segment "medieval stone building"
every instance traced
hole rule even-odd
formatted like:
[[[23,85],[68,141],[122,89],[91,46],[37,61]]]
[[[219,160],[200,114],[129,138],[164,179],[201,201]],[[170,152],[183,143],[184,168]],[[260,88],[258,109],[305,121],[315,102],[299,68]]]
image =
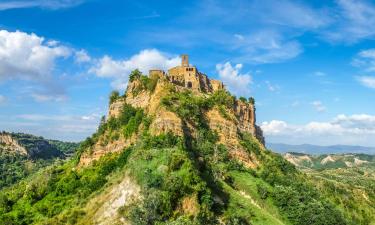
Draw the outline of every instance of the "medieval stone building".
[[[184,87],[201,92],[211,93],[217,90],[224,89],[223,83],[219,80],[209,79],[207,75],[200,72],[198,70],[196,67],[189,64],[189,59],[188,55],[182,55],[181,58],[182,58],[181,65],[169,69],[167,74],[161,70],[150,70],[150,76],[166,76],[169,81],[176,85]]]

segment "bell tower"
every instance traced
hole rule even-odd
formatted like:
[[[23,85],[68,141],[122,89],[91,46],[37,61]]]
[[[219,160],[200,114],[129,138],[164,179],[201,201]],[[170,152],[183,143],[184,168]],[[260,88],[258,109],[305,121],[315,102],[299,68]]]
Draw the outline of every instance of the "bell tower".
[[[189,67],[189,56],[185,54],[181,55],[181,60],[182,58],[181,65],[181,66],[185,67]]]

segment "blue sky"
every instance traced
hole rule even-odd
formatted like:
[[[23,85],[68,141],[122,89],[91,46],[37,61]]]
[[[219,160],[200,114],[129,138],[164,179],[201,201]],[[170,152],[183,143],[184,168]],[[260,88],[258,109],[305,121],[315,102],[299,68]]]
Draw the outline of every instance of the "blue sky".
[[[190,62],[211,77],[223,80],[229,90],[239,96],[254,96],[257,103],[257,123],[263,128],[267,141],[294,144],[306,143],[323,145],[342,144],[375,146],[375,107],[372,101],[375,95],[375,2],[348,0],[326,1],[300,1],[278,0],[247,1],[243,0],[225,1],[204,0],[200,1],[142,1],[106,0],[1,0],[0,5],[0,130],[21,131],[56,139],[79,141],[94,132],[101,116],[107,114],[108,96],[112,89],[124,90],[129,72],[137,67],[144,71],[157,67],[165,69],[179,63],[179,55],[185,53],[190,55]]]

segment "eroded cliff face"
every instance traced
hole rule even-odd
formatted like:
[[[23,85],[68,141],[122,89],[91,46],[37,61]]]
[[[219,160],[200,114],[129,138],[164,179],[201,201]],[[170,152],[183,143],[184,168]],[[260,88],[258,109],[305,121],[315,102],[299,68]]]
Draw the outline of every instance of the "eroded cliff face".
[[[153,91],[141,90],[139,80],[130,82],[126,91],[125,96],[112,103],[109,108],[108,119],[119,116],[125,103],[137,108],[142,108],[147,116],[153,119],[148,129],[151,135],[157,135],[169,132],[182,137],[187,131],[194,136],[195,131],[193,126],[185,123],[175,113],[168,110],[161,104],[161,100],[170,94],[169,91],[172,85],[174,90],[180,92],[188,90],[188,88],[177,86],[171,83],[166,79],[160,78]],[[257,138],[260,143],[264,144],[264,140],[261,129],[255,123],[255,108],[253,104],[236,99],[232,109],[228,109],[229,118],[224,118],[219,109],[215,107],[207,112],[205,116],[210,129],[215,130],[219,136],[219,142],[227,146],[232,156],[240,160],[250,167],[257,167],[257,161],[255,157],[245,151],[240,142],[239,134],[246,132]],[[87,165],[91,162],[100,158],[101,156],[110,152],[117,152],[135,143],[140,136],[136,133],[130,138],[125,138],[120,133],[120,138],[115,141],[107,143],[104,139],[95,144],[91,150],[83,153],[80,162],[81,165]],[[210,95],[206,93],[194,93],[204,97]],[[139,132],[137,133],[142,133],[142,126]]]
[[[14,133],[0,132],[0,152],[3,151],[4,153],[17,154],[26,156],[29,158],[37,159],[35,158],[48,159],[58,157],[64,157],[64,154],[56,148],[56,146],[50,144],[48,141],[41,137],[37,137],[32,135],[20,133]]]
[[[22,146],[19,144],[17,140],[13,138],[10,134],[6,133],[0,133],[0,151],[7,151],[5,152],[11,153],[23,155],[27,156],[28,154],[27,150]]]

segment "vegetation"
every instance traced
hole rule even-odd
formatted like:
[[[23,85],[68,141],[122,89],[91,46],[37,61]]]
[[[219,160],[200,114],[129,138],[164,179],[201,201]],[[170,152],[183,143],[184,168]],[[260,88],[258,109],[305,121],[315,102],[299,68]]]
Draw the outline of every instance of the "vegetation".
[[[154,135],[148,130],[152,120],[142,109],[125,104],[119,117],[101,121],[98,131],[80,145],[73,159],[49,166],[16,184],[3,189],[0,195],[0,224],[85,224],[94,219],[95,212],[90,211],[89,201],[100,197],[105,198],[113,186],[118,185],[119,179],[128,176],[140,187],[140,196],[125,204],[116,211],[121,220],[138,225],[204,224],[253,225],[261,224],[322,225],[370,224],[372,217],[368,216],[373,212],[371,203],[352,203],[347,194],[355,193],[358,184],[347,182],[344,189],[328,180],[340,177],[328,176],[322,178],[308,176],[279,155],[267,150],[250,134],[238,132],[241,154],[248,156],[254,164],[250,166],[232,156],[234,150],[219,142],[219,134],[209,128],[206,116],[208,110],[215,108],[228,114],[233,107],[235,98],[225,91],[218,91],[210,95],[194,95],[191,91],[177,92],[171,87],[161,102],[164,107],[179,116],[182,122],[184,135],[178,136],[170,132]],[[120,152],[107,154],[87,167],[76,166],[82,153],[89,153],[94,145],[104,145],[121,137],[127,139],[135,136],[138,140]],[[133,71],[131,81],[138,80],[145,88],[151,80],[143,79],[143,75],[138,71]],[[373,183],[369,181],[366,194],[371,201],[375,195]],[[330,187],[323,191],[325,185]]]
[[[1,133],[4,134],[11,135],[13,139],[17,141],[21,146],[25,148],[29,155],[23,155],[17,152],[12,146],[8,146],[4,143],[0,143],[0,189],[9,186],[47,166],[52,164],[56,161],[64,158],[74,153],[75,148],[79,145],[77,143],[65,142],[53,140],[46,140],[41,137],[37,137],[32,135],[19,133]]]
[[[109,98],[109,104],[112,104],[113,103],[120,98],[120,93],[117,91],[112,91]]]
[[[145,91],[153,92],[154,91],[159,78],[160,77],[151,77],[144,75],[137,69],[133,71],[132,71],[129,77],[129,80],[130,82],[139,81],[139,85],[137,85],[135,89],[132,90],[132,94],[134,95],[138,95],[140,92]]]
[[[321,155],[313,156],[301,153],[289,153],[289,160],[291,156],[296,157],[294,161],[301,170],[308,174],[309,178],[315,185],[320,193],[327,199],[334,203],[343,213],[346,217],[350,218],[353,224],[371,224],[375,221],[375,217],[373,205],[375,204],[375,156],[363,154],[343,154]]]

